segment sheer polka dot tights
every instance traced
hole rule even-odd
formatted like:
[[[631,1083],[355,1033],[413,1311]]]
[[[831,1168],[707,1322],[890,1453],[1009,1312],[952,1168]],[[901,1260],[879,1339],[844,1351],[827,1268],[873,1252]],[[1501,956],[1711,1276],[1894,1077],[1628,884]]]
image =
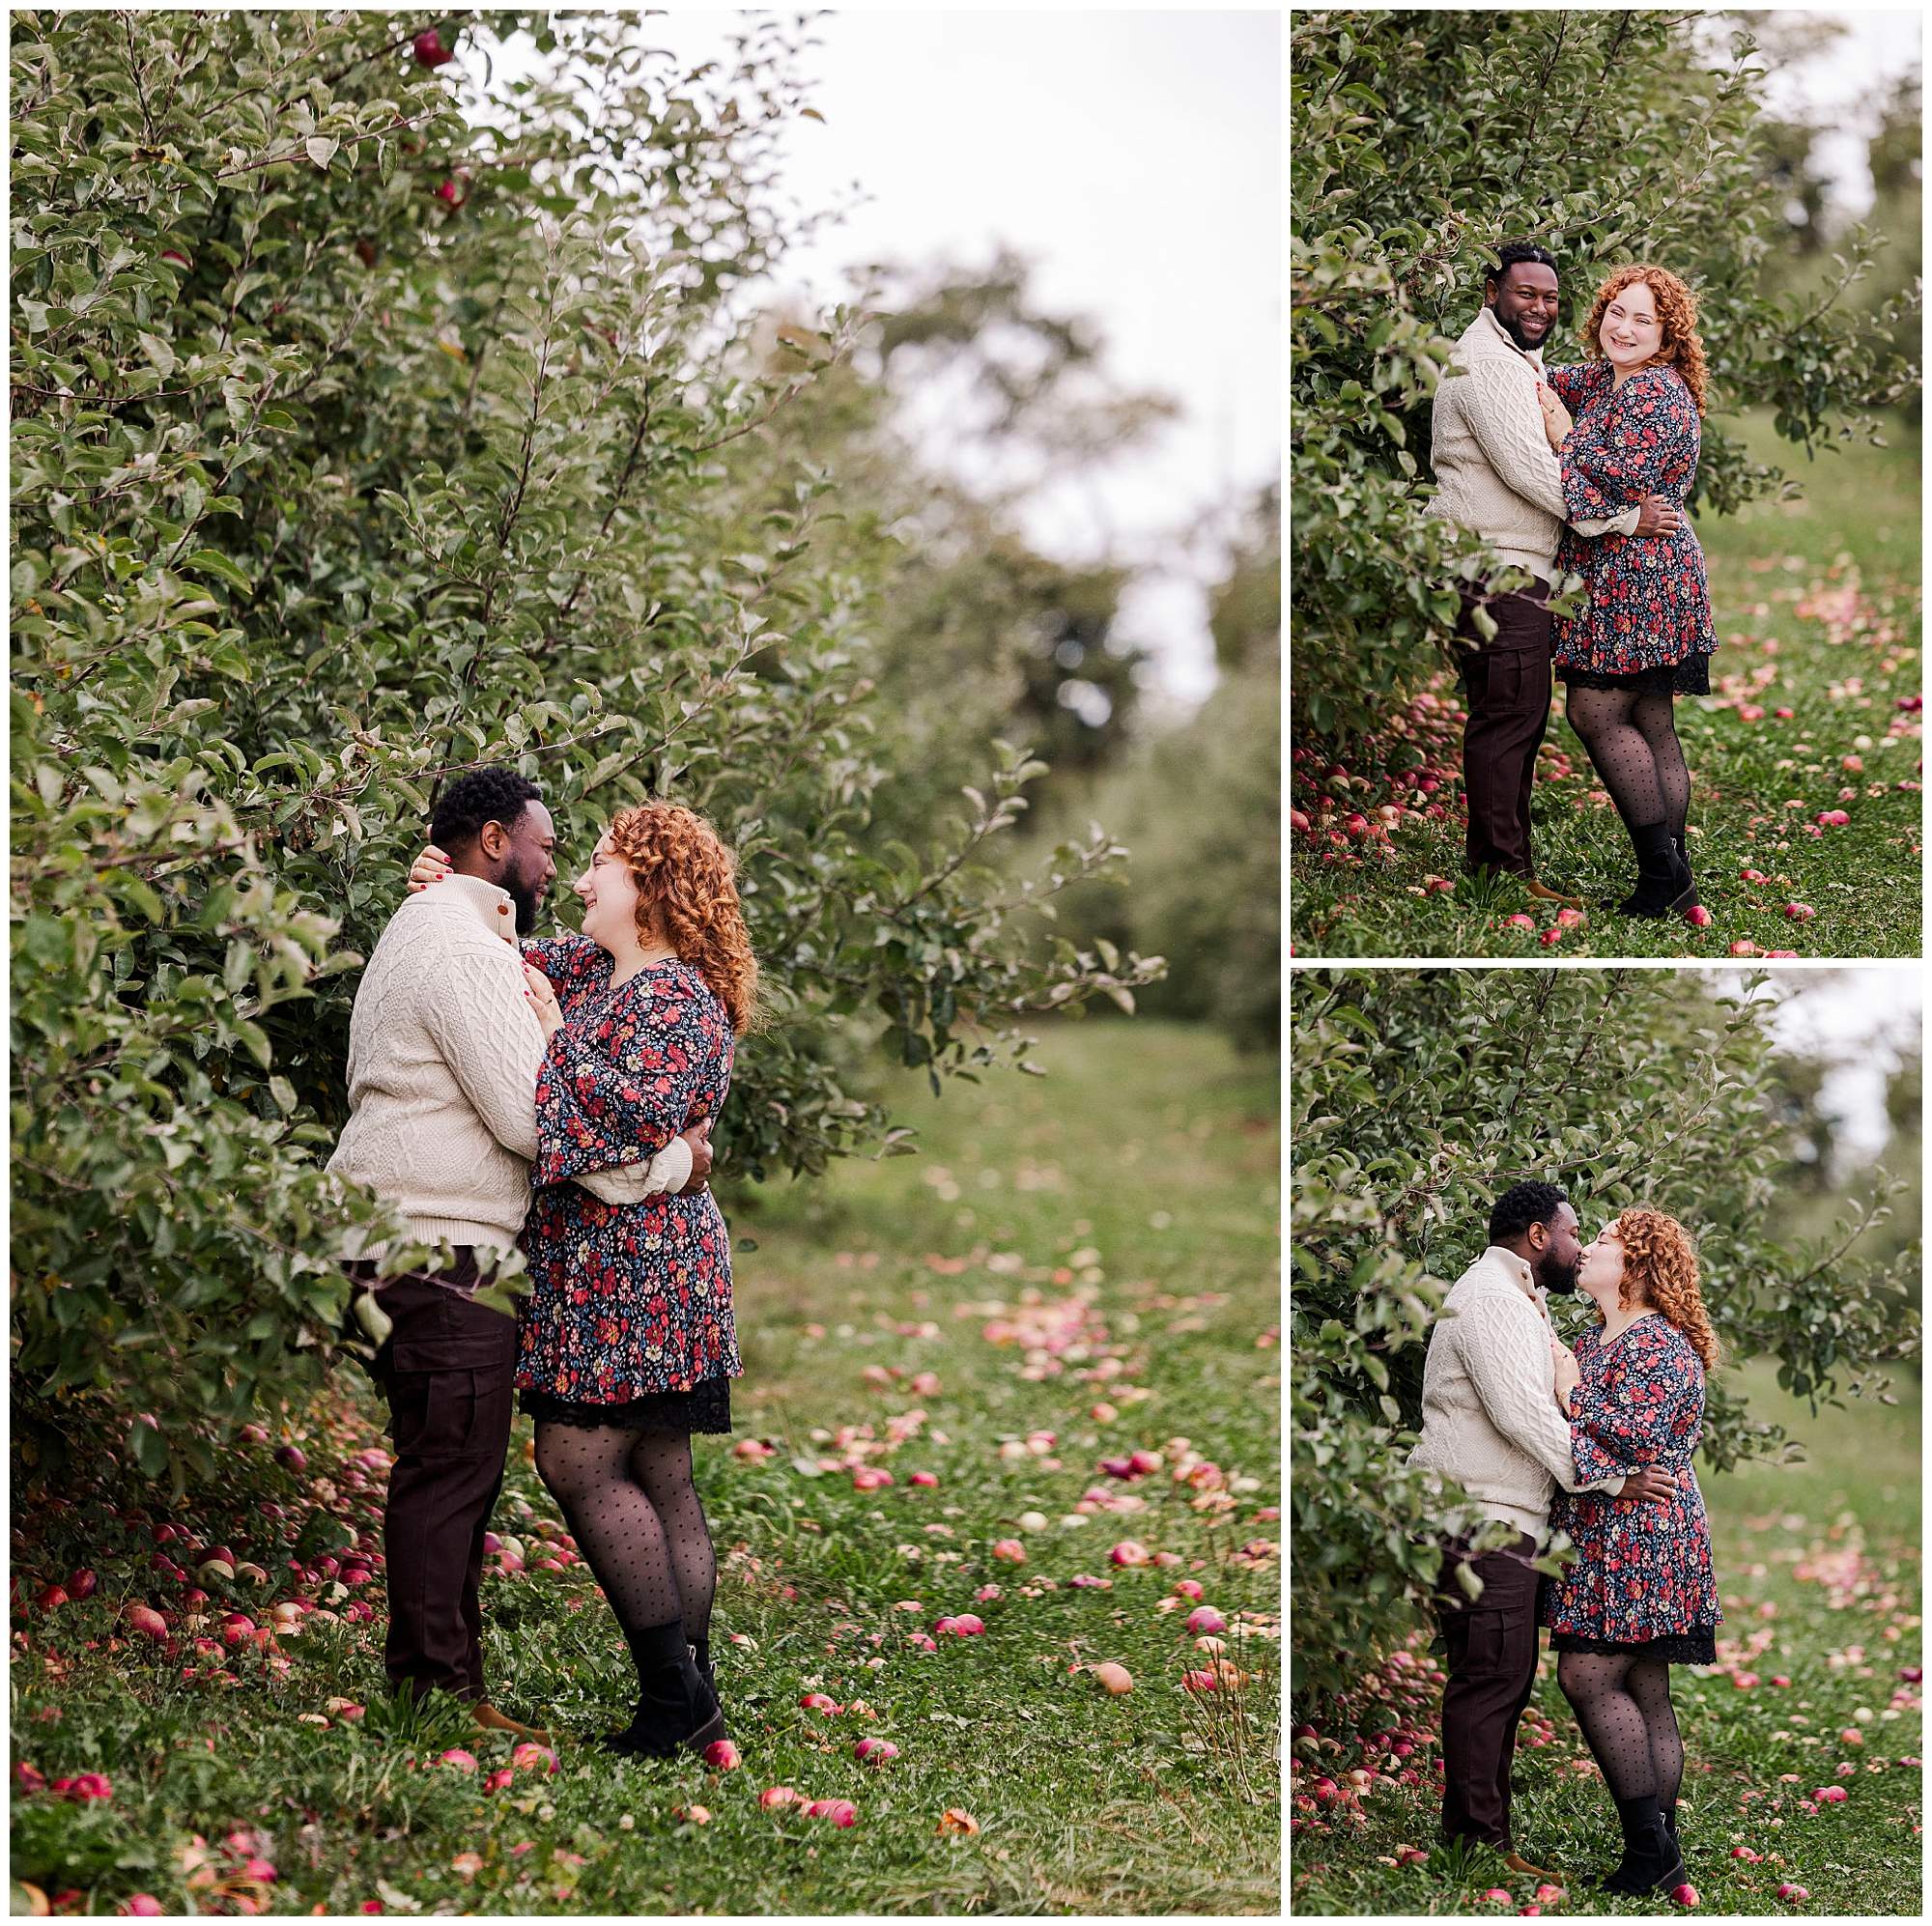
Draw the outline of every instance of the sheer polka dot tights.
[[[1566,695],[1566,715],[1627,826],[1636,827],[1665,821],[1674,838],[1685,833],[1690,787],[1690,776],[1674,726],[1673,697],[1669,694],[1572,686]]]
[[[708,1527],[693,1479],[689,1434],[609,1427],[593,1430],[539,1422],[535,1429],[536,1464],[541,1479],[562,1509],[567,1525],[627,1637],[681,1619],[687,1641],[706,1641],[716,1582],[716,1564]]]
[[[1612,1798],[1619,1801],[1654,1795],[1665,1811],[1675,1806],[1682,1778],[1684,1751],[1670,1697],[1668,1664],[1631,1656],[1566,1652],[1558,1655],[1557,1682],[1573,1710]]]

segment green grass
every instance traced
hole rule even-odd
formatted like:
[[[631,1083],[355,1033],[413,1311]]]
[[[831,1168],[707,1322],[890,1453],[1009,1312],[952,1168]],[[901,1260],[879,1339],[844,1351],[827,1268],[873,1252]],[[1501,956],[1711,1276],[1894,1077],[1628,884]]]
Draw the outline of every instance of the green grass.
[[[1691,858],[1712,926],[1624,919],[1594,906],[1634,879],[1627,839],[1563,714],[1560,684],[1533,807],[1538,872],[1586,902],[1587,921],[1545,947],[1551,910],[1510,882],[1485,887],[1464,874],[1460,813],[1460,719],[1414,711],[1407,742],[1393,736],[1359,759],[1351,787],[1335,791],[1335,821],[1412,794],[1387,781],[1389,769],[1412,765],[1410,743],[1445,777],[1437,818],[1405,817],[1383,851],[1335,848],[1320,827],[1293,835],[1292,928],[1297,956],[1465,955],[1726,956],[1737,942],[1809,956],[1916,956],[1921,946],[1919,791],[1919,716],[1896,705],[1920,694],[1919,430],[1892,420],[1887,448],[1855,447],[1807,459],[1752,413],[1740,426],[1754,458],[1783,467],[1805,490],[1802,502],[1757,504],[1733,517],[1702,516],[1696,529],[1707,555],[1718,637],[1712,697],[1679,699],[1676,717],[1692,775]],[[1294,806],[1313,818],[1323,784],[1321,764],[1296,768]],[[1814,837],[1804,830],[1822,811],[1843,807],[1852,821]],[[1454,882],[1454,894],[1425,893],[1435,876]],[[1816,914],[1796,922],[1785,912],[1796,901]],[[1533,929],[1508,925],[1516,913],[1533,913]],[[1446,675],[1435,687],[1438,701],[1454,697]],[[1764,712],[1747,722],[1740,702]],[[1743,882],[1747,867],[1769,880]]]
[[[511,1749],[440,1713],[399,1721],[382,1700],[380,1580],[373,1624],[309,1624],[276,1678],[254,1652],[229,1661],[109,1642],[120,1599],[179,1600],[145,1570],[146,1530],[126,1528],[140,1492],[111,1465],[72,1511],[16,1506],[15,1572],[38,1585],[85,1562],[101,1574],[95,1600],[14,1615],[12,1743],[46,1779],[105,1772],[114,1797],[91,1805],[15,1791],[13,1870],[74,1911],[109,1912],[137,1891],[176,1912],[226,1890],[281,1912],[1276,1912],[1280,1895],[1276,1664],[1279,1525],[1275,1066],[1182,1027],[1122,1022],[1054,1028],[1036,1052],[1053,1074],[951,1085],[939,1103],[909,1078],[894,1092],[925,1143],[923,1156],[839,1166],[827,1180],[736,1203],[738,1321],[748,1368],[737,1396],[738,1437],[766,1436],[778,1455],[750,1464],[724,1439],[698,1441],[698,1476],[722,1561],[713,1655],[744,1768],[611,1760],[565,1742],[557,1774],[485,1788]],[[579,1567],[485,1582],[495,1700],[567,1734],[619,1723],[629,1710],[623,1646]],[[238,1449],[223,1486],[175,1514],[278,1572],[287,1536],[330,1513],[365,1532],[379,1517],[381,1478],[355,1493],[347,1463],[374,1440],[378,1407],[352,1399],[287,1422],[311,1460],[299,1478],[271,1464],[267,1444]],[[1160,1475],[1134,1488],[1146,1510],[1030,1532],[1020,1515],[1071,1516],[1102,1456],[1164,1446],[1178,1433],[1223,1470],[1229,1501]],[[1183,1668],[1203,1665],[1179,1612],[1156,1609],[1181,1577],[1249,1631],[1230,1634],[1249,1681],[1210,1699],[1180,1688]],[[1108,1328],[1045,1376],[985,1329],[1028,1301],[1070,1318],[1082,1295]],[[855,1491],[837,1434],[926,1413],[884,1463],[891,1487]],[[518,1447],[497,1525],[532,1537],[554,1510]],[[756,1802],[774,1784],[858,1803],[851,1830]],[[987,1629],[922,1653],[910,1635],[970,1609]],[[1175,1567],[1113,1568],[1108,1547],[1128,1536],[1179,1559]],[[226,1885],[189,1888],[182,1853],[199,1834]],[[1113,1659],[1131,1670],[1134,1690],[1111,1698],[1080,1665]],[[901,1756],[881,1771],[852,1758],[862,1735],[892,1738]],[[1058,1440],[1014,1463],[999,1448],[1038,1430]],[[821,1688],[847,1711],[830,1719],[800,1708],[801,1695]],[[251,1848],[278,1876],[266,1889],[241,1884]],[[1077,1379],[1112,1345],[1122,1369],[1106,1382]],[[978,1836],[936,1833],[953,1806],[978,1820]],[[452,1743],[478,1756],[476,1775],[433,1761]],[[369,1706],[359,1724],[329,1717],[331,1695]],[[1026,1543],[1020,1568],[989,1555],[1007,1536]]]
[[[1755,1414],[1780,1423],[1808,1448],[1804,1463],[1699,1474],[1711,1514],[1725,1640],[1771,1639],[1705,1677],[1680,1667],[1671,1682],[1688,1750],[1680,1830],[1703,1912],[1920,1915],[1921,1771],[1894,1761],[1917,1757],[1922,1742],[1918,1685],[1900,1686],[1899,1669],[1921,1664],[1919,1390],[1910,1379],[1894,1387],[1900,1403],[1819,1411],[1779,1393],[1772,1368],[1755,1363],[1741,1374]],[[1532,1899],[1532,1887],[1484,1852],[1460,1864],[1437,1847],[1434,1792],[1389,1785],[1363,1800],[1366,1825],[1297,1836],[1293,1887],[1297,1912],[1509,1914]],[[1667,1899],[1602,1901],[1579,1879],[1615,1861],[1619,1846],[1614,1810],[1597,1779],[1574,1770],[1584,1750],[1546,1653],[1531,1712],[1547,1721],[1550,1742],[1519,1750],[1513,1825],[1520,1849],[1536,1863],[1555,1866],[1566,1894],[1544,1913],[1677,1912]],[[1850,1789],[1846,1802],[1804,1813],[1799,1795],[1833,1782]],[[1431,1864],[1398,1870],[1379,1862],[1406,1843],[1431,1852]],[[1301,1772],[1332,1772],[1354,1758],[1321,1752]],[[1785,1882],[1806,1888],[1808,1901],[1788,1904],[1775,1896]],[[1492,1886],[1510,1890],[1510,1905],[1480,1900]],[[1738,1845],[1762,1855],[1755,1865],[1730,1856]],[[1760,1682],[1745,1690],[1731,1682],[1741,1669]],[[1843,1731],[1861,1732],[1863,1745],[1846,1745]]]

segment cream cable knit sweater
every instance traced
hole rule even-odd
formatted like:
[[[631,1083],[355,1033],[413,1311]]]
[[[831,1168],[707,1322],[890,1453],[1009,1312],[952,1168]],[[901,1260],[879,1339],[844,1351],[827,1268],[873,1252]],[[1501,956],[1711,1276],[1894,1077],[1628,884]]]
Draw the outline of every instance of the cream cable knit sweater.
[[[534,1094],[547,1039],[526,997],[519,951],[497,932],[511,921],[509,894],[480,878],[453,875],[407,898],[386,926],[364,971],[352,1014],[349,1062],[350,1119],[327,1169],[394,1202],[413,1237],[507,1251],[514,1247],[532,1201],[529,1169],[538,1147]],[[579,1179],[607,1204],[633,1204],[661,1191],[681,1188],[691,1173],[691,1147],[679,1137],[648,1162]]]
[[[1486,305],[1455,345],[1456,371],[1439,381],[1432,413],[1432,463],[1439,488],[1429,511],[1475,530],[1507,561],[1549,580],[1566,518],[1559,461],[1547,437],[1536,386],[1542,376],[1541,350],[1520,350]],[[1634,531],[1640,510],[1633,507],[1614,519],[1573,523],[1578,534]]]
[[[1437,1469],[1460,1484],[1491,1515],[1535,1536],[1545,1529],[1553,1487],[1620,1492],[1622,1478],[1577,1485],[1568,1424],[1554,1401],[1554,1335],[1541,1295],[1531,1295],[1531,1267],[1514,1253],[1492,1245],[1457,1280],[1430,1335],[1424,1374],[1422,1433],[1407,1461],[1414,1466]]]

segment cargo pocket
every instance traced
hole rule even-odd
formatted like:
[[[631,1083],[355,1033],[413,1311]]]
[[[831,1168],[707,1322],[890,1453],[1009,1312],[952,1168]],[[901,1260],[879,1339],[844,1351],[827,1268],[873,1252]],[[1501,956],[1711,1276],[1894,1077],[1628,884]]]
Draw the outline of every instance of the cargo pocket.
[[[1534,1642],[1533,1612],[1526,1603],[1496,1609],[1473,1609],[1458,1614],[1448,1629],[1450,1669],[1466,1682],[1512,1675],[1520,1668],[1520,1650],[1525,1634]]]

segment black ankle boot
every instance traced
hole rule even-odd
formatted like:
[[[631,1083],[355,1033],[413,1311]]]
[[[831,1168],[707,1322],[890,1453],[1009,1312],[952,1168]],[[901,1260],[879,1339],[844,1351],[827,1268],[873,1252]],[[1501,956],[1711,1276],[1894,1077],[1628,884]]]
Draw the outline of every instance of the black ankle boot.
[[[1695,890],[1688,868],[1678,860],[1666,822],[1632,826],[1630,832],[1638,862],[1639,879],[1635,890],[1616,907],[1619,913],[1634,918],[1659,920],[1681,906],[1689,908],[1689,899]]]
[[[1625,1855],[1616,1869],[1601,1883],[1602,1891],[1632,1894],[1658,1891],[1669,1892],[1689,1879],[1678,1844],[1665,1826],[1655,1796],[1616,1801],[1626,1839]]]
[[[670,1758],[682,1747],[699,1752],[726,1734],[717,1700],[698,1670],[679,1621],[626,1634],[639,1677],[640,1695],[630,1726],[598,1742],[608,1749],[622,1754]]]
[[[1688,892],[1671,906],[1674,911],[1681,914],[1700,905],[1700,901],[1688,859],[1688,837],[1683,832],[1672,836],[1672,845],[1684,876],[1689,880]],[[1666,1827],[1674,1832],[1671,1813],[1666,1815]]]
[[[696,1666],[714,1701],[719,1704],[722,1717],[722,1698],[719,1693],[710,1655],[708,1635],[689,1639],[688,1644]],[[730,1737],[727,1727],[720,1736]]]

